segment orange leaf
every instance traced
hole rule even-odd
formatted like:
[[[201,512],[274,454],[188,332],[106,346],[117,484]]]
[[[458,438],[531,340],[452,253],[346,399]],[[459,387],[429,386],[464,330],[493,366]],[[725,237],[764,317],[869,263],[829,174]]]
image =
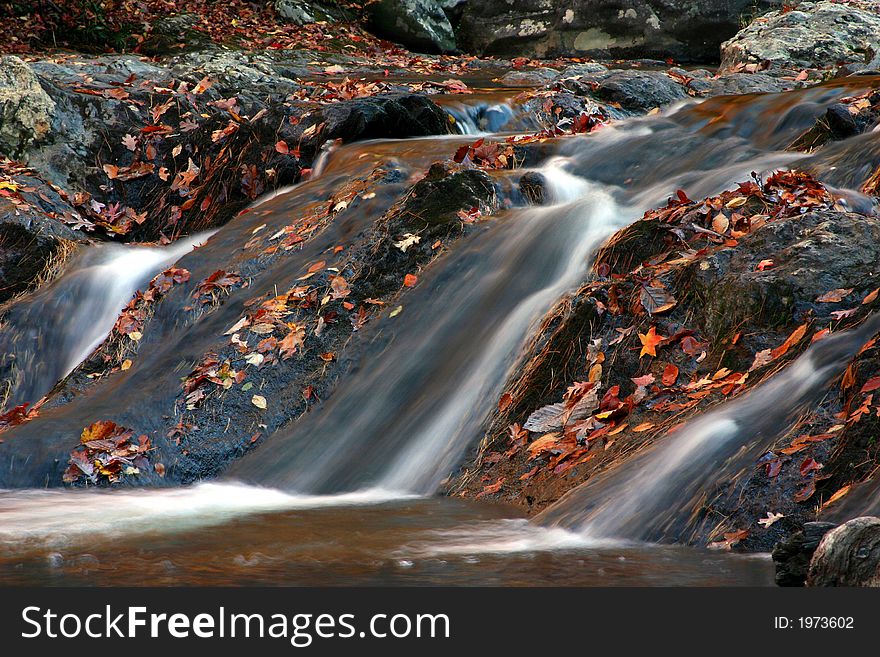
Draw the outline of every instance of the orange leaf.
[[[843,487],[834,493],[822,506],[823,509],[829,506],[843,497],[850,491],[852,484]]]
[[[656,347],[666,340],[666,337],[657,334],[654,326],[651,326],[646,334],[639,333],[638,336],[642,346],[640,353],[640,357],[647,355],[652,357],[656,357]]]
[[[409,287],[414,287],[418,281],[418,277],[412,274],[406,274],[404,278],[404,286]]]
[[[793,346],[801,341],[805,334],[807,329],[807,324],[803,324],[796,329],[792,333],[785,341],[782,345],[771,351],[771,358],[774,360],[782,356]]]
[[[668,363],[665,368],[661,380],[664,385],[668,387],[674,385],[678,377],[679,373],[678,367],[671,363]]]
[[[880,376],[876,376],[868,380],[861,388],[860,393],[866,393],[871,392],[880,388]]]

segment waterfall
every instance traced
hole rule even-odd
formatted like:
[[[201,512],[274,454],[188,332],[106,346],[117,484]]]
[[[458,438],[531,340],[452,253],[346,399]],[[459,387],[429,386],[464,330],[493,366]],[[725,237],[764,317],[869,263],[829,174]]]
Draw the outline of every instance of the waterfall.
[[[792,424],[796,412],[818,396],[832,379],[841,374],[847,363],[871,336],[880,331],[880,315],[874,313],[858,328],[832,335],[815,344],[786,369],[755,389],[692,421],[619,466],[614,467],[574,489],[536,518],[543,525],[569,528],[593,539],[617,538],[654,541],[681,539],[705,489],[753,462]]]
[[[167,247],[107,244],[90,246],[71,263],[62,275],[37,293],[13,307],[6,316],[0,341],[0,365],[17,370],[16,382],[9,394],[8,406],[38,400],[59,380],[64,378],[92,352],[108,335],[123,308],[138,289],[143,289],[150,279],[207,239],[210,233],[204,233],[182,238]]]

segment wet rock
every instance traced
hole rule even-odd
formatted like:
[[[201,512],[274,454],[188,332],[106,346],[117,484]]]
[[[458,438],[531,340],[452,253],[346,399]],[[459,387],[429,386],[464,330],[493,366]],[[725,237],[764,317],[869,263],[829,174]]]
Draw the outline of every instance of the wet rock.
[[[0,61],[0,154],[15,157],[21,156],[28,148],[45,140],[50,130],[55,104],[41,86],[38,79],[29,66],[19,58],[14,56],[1,56]]]
[[[849,521],[825,534],[810,562],[807,586],[860,586],[875,587],[880,586],[880,518],[872,517],[861,517]]]
[[[570,65],[563,69],[559,75],[560,78],[565,78],[587,76],[606,72],[610,69],[604,65],[596,62],[589,62],[587,63]]]
[[[167,63],[170,72],[174,77],[190,81],[194,84],[207,75],[213,82],[212,91],[226,97],[233,96],[251,98],[255,96],[270,97],[280,100],[297,89],[298,85],[292,80],[280,75],[275,62],[265,54],[241,51],[214,48],[185,54],[170,59]]]
[[[804,524],[803,529],[794,533],[776,545],[772,552],[772,557],[775,567],[775,580],[777,585],[785,587],[804,586],[812,557],[825,534],[838,525],[828,522],[810,522]]]
[[[28,191],[16,191],[10,196],[0,196],[0,304],[24,292],[34,289],[42,282],[53,278],[66,260],[84,240],[83,236],[47,215],[60,216],[73,210],[56,191],[37,178],[26,176],[16,176],[16,185],[27,186]]]
[[[539,172],[528,172],[521,177],[519,181],[519,191],[531,205],[540,205],[544,204],[546,196],[546,186],[547,182],[545,176]]]
[[[508,86],[515,87],[523,86],[527,87],[540,86],[553,81],[560,75],[557,70],[549,68],[537,68],[520,71],[510,71],[501,78],[501,83]]]
[[[455,36],[449,20],[441,7],[433,0],[378,0],[367,6],[366,10],[370,26],[379,35],[399,43],[415,51],[437,53],[452,52],[456,50]]]
[[[438,225],[461,221],[459,211],[467,212],[475,208],[482,213],[487,213],[497,205],[495,188],[491,178],[481,170],[464,168],[448,163],[435,163],[429,170],[426,176],[414,186],[403,204],[401,213],[410,224]]]
[[[528,56],[534,58],[564,56],[673,58],[691,61],[717,61],[718,45],[741,27],[743,17],[781,5],[773,0],[744,0],[696,2],[692,0],[623,0],[613,3],[596,0],[567,0],[556,2],[545,0],[526,0],[514,3],[504,0],[483,0],[466,4],[457,34],[460,46],[470,52],[503,56]]]
[[[841,288],[861,289],[869,283],[873,265],[880,256],[880,220],[858,214],[825,210],[809,212],[795,219],[769,223],[742,240],[740,248],[724,249],[710,256],[698,267],[693,268],[692,290],[700,297],[704,324],[709,334],[730,335],[736,326],[778,326],[792,323],[795,317],[813,314],[819,322],[832,320],[830,313],[838,309],[837,305],[816,302],[817,297],[830,290]],[[763,271],[757,269],[761,260],[772,260],[774,266]]]
[[[449,119],[445,112],[426,96],[415,94],[390,94],[363,98],[327,105],[305,115],[294,132],[297,142],[301,137],[303,152],[314,153],[326,141],[339,138],[345,142],[394,136],[398,138],[444,134],[449,132]]]
[[[291,22],[298,25],[303,25],[315,22],[315,18],[308,4],[302,0],[275,0],[274,7],[279,16],[287,22]]]
[[[774,68],[797,69],[830,67],[848,63],[865,64],[873,57],[880,39],[880,15],[846,4],[824,1],[815,3],[805,2],[790,11],[776,11],[759,18],[721,46],[721,71],[732,71],[745,64],[756,64],[767,62]]]
[[[552,105],[561,108],[560,117],[572,118],[583,112],[590,114],[598,112],[620,118],[637,114],[643,114],[655,108],[663,107],[677,101],[689,98],[688,90],[680,81],[661,71],[625,70],[600,70],[595,72],[568,76],[564,71],[557,82],[547,85],[546,89],[552,92]],[[541,108],[536,105],[532,111],[539,112]],[[540,95],[538,99],[543,105],[543,99]]]
[[[687,82],[686,86],[693,92],[695,96],[702,97],[764,93],[774,93],[790,89],[794,86],[792,82],[767,73],[743,73],[728,73],[715,77],[696,77]]]
[[[610,72],[597,79],[599,85],[593,94],[602,101],[620,105],[623,109],[635,112],[645,112],[657,107],[662,107],[676,101],[688,98],[687,92],[682,85],[665,73],[652,71],[622,70]]]

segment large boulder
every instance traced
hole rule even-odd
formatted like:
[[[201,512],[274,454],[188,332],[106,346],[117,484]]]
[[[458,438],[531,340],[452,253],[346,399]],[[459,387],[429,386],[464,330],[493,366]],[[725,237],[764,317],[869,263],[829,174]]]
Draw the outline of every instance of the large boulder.
[[[399,43],[413,50],[423,52],[451,52],[456,50],[456,42],[452,27],[444,10],[435,0],[378,0],[367,6],[367,15],[370,26],[378,35]]]
[[[0,154],[16,157],[20,156],[27,148],[45,139],[49,133],[55,104],[41,86],[37,77],[28,65],[16,56],[2,56],[0,60]]]
[[[756,20],[721,46],[722,58],[722,71],[734,70],[746,64],[769,63],[770,67],[796,69],[830,67],[843,64],[856,64],[862,66],[870,62],[880,45],[880,14],[841,3],[823,1],[816,3],[802,3],[794,10],[773,12]]]
[[[825,534],[811,561],[807,581],[807,586],[880,586],[880,518],[872,517],[860,517],[849,521]]]
[[[543,57],[566,56],[656,57],[698,61],[715,61],[718,57],[718,46],[723,40],[732,36],[755,11],[763,11],[782,4],[774,0],[708,0],[701,2],[690,0],[618,0],[611,2],[596,0],[483,0],[466,3],[457,34],[458,45],[468,51],[490,55]]]

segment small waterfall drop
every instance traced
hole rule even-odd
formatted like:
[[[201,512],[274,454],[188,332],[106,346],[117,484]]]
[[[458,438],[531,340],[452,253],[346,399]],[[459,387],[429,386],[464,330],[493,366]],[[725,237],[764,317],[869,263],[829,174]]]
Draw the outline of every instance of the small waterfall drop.
[[[150,279],[207,239],[210,232],[182,238],[165,247],[104,244],[90,247],[76,259],[62,275],[30,298],[11,308],[4,320],[3,331],[0,335],[0,366],[14,370],[14,384],[8,395],[7,406],[37,401],[59,380],[67,376],[106,338],[123,308],[138,289],[143,289]]]
[[[578,531],[590,539],[623,539],[657,541],[682,539],[706,489],[736,472],[745,464],[754,463],[792,423],[794,414],[806,404],[819,396],[831,380],[842,372],[847,362],[880,327],[880,314],[869,317],[860,327],[828,337],[815,344],[785,370],[757,388],[692,421],[629,460],[594,477],[571,491],[537,517],[539,524]]]

